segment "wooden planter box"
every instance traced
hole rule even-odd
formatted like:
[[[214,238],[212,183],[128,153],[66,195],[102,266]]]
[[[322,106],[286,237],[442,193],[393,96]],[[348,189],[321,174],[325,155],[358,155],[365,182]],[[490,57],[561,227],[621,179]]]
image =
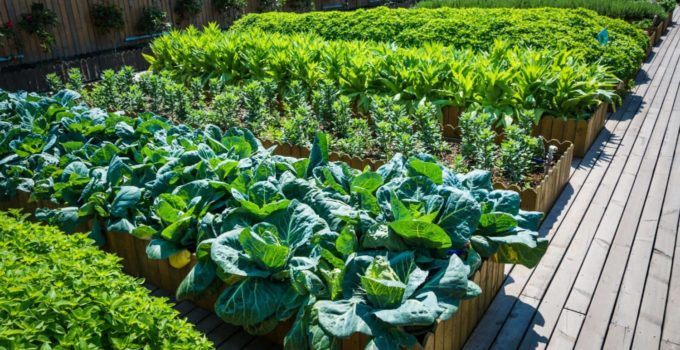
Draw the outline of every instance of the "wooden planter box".
[[[566,120],[547,115],[542,117],[538,125],[534,126],[532,134],[536,136],[541,136],[547,140],[570,141],[574,146],[574,156],[579,157],[583,157],[597,136],[600,130],[604,127],[609,106],[609,103],[602,103],[588,120],[580,120],[570,119]],[[460,110],[446,106],[443,110],[444,118],[444,137],[460,137],[458,125]],[[503,138],[499,138],[496,142],[500,142]],[[503,130],[497,130],[500,134]]]
[[[461,349],[502,285],[504,278],[504,265],[497,262],[492,258],[483,262],[481,267],[473,276],[472,280],[482,288],[482,294],[475,298],[462,301],[458,310],[451,319],[436,324],[432,332],[427,333],[423,340],[422,348],[427,350],[452,349]],[[127,274],[145,279],[174,294],[179,285],[196,263],[196,256],[192,254],[191,262],[180,270],[171,266],[168,259],[160,260],[150,260],[146,254],[146,248],[148,241],[123,233],[106,232],[107,243],[103,249],[122,258],[123,269]],[[27,210],[43,207],[47,203],[43,201],[35,202],[28,202],[28,194],[22,193],[9,201],[0,201],[0,210],[5,210],[13,208],[23,208]],[[356,334],[343,341],[342,350],[362,350],[370,338],[360,334]],[[292,320],[281,323],[277,329],[265,337],[281,343],[292,324]],[[214,293],[193,302],[208,310],[213,310],[218,293]],[[88,232],[92,227],[92,222],[82,227],[79,231]]]
[[[588,120],[563,119],[550,116],[546,116],[542,117],[538,125],[534,127],[533,134],[537,136],[542,136],[547,140],[551,140],[568,141],[574,144],[574,156],[579,157],[583,157],[590,147],[600,131],[605,125],[608,108],[608,104],[603,102]]]
[[[341,153],[330,152],[329,157],[331,161],[341,161],[347,163],[351,168],[362,170],[367,166],[372,170],[376,170],[386,162],[379,160],[374,160],[361,158]],[[284,156],[299,158],[306,158],[310,155],[310,151],[307,147],[288,144],[275,142],[267,140],[261,140],[262,143],[265,148],[276,146],[273,154]]]
[[[521,200],[521,209],[529,211],[539,211],[547,214],[550,210],[569,180],[574,147],[569,141],[561,142],[554,140],[549,140],[548,144],[553,145],[558,147],[558,151],[561,155],[557,162],[549,171],[538,186],[534,188],[522,189],[516,185],[507,186],[500,183],[494,183],[494,188],[514,191],[520,194]]]

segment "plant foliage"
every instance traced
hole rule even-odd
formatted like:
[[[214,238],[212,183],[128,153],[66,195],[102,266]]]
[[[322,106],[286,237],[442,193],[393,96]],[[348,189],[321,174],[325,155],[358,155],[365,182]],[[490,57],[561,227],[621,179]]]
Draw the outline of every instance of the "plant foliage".
[[[121,8],[112,4],[93,4],[91,7],[90,12],[93,22],[96,28],[105,33],[115,30],[121,30],[125,24]]]
[[[508,43],[496,42],[486,51],[460,50],[436,44],[428,44],[418,48],[398,47],[394,45],[362,41],[327,41],[310,34],[285,35],[258,31],[241,32],[237,31],[222,32],[213,23],[201,32],[193,28],[181,32],[176,31],[152,42],[153,56],[146,56],[155,72],[167,71],[175,80],[186,83],[198,77],[205,84],[212,79],[219,79],[224,84],[236,84],[249,80],[270,79],[281,88],[292,81],[298,81],[304,89],[313,90],[323,83],[329,84],[355,100],[360,110],[367,111],[371,103],[369,96],[377,94],[393,96],[395,100],[415,106],[423,99],[438,106],[446,105],[465,106],[475,101],[510,117],[519,108],[540,109],[552,115],[568,118],[587,119],[601,102],[615,102],[617,98],[613,90],[618,81],[604,65],[588,64],[579,59],[579,52],[564,50],[537,50],[513,47]]]
[[[596,12],[584,9],[569,9],[549,8],[527,9],[442,8],[436,9],[392,9],[381,7],[376,9],[345,12],[314,12],[302,14],[284,13],[250,14],[237,21],[232,30],[239,31],[256,29],[287,34],[309,32],[329,40],[369,40],[408,46],[421,46],[425,43],[432,42],[458,48],[471,48],[475,50],[489,50],[498,39],[514,45],[529,46],[538,49],[548,48],[578,51],[589,64],[601,63],[608,67],[622,80],[629,80],[635,76],[645,55],[648,39],[642,31],[623,21],[600,16]],[[605,28],[609,31],[609,43],[601,46],[596,35]]]
[[[425,153],[408,157],[398,154],[376,172],[354,170],[344,163],[329,162],[328,135],[318,133],[308,159],[274,156],[247,129],[233,128],[225,132],[210,124],[198,129],[171,123],[150,113],[140,113],[134,117],[91,109],[79,103],[79,94],[65,89],[50,97],[23,93],[0,95],[0,195],[10,199],[18,192],[30,193],[32,199],[50,200],[58,209],[39,208],[36,216],[70,231],[84,221],[95,220],[90,236],[101,244],[103,230],[150,239],[147,249],[149,258],[180,262],[188,249],[196,254],[197,263],[176,292],[179,298],[190,298],[221,290],[214,309],[223,320],[242,326],[254,335],[272,331],[277,323],[294,317],[295,322],[285,341],[287,349],[337,349],[342,339],[359,332],[370,337],[370,348],[390,349],[415,345],[417,334],[454,315],[461,300],[481,294],[478,286],[469,280],[485,258],[535,267],[549,243],[536,232],[542,213],[520,211],[520,197],[516,192],[493,190],[490,173],[482,170],[458,175]]]
[[[118,257],[99,251],[85,235],[66,235],[52,227],[28,223],[0,211],[0,325],[0,347],[11,349],[54,348],[79,348],[140,349],[144,348],[209,349],[213,346],[208,340],[185,321],[178,318],[178,313],[163,299],[150,296],[140,281],[126,275],[122,272]]]

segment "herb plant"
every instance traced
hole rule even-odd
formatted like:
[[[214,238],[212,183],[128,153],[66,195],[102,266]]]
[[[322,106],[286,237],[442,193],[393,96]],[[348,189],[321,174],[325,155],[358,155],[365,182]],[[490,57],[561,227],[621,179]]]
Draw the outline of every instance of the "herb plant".
[[[250,14],[237,21],[231,29],[237,31],[260,29],[270,33],[276,32],[284,34],[303,33],[312,33],[327,40],[365,40],[396,44],[402,46],[420,47],[425,43],[435,42],[446,46],[488,51],[498,39],[515,45],[528,46],[538,49],[566,49],[580,52],[588,64],[603,64],[622,80],[632,79],[636,74],[643,59],[648,40],[645,34],[628,23],[599,15],[595,12],[584,9],[566,9],[545,7],[533,9],[499,8],[482,8],[394,9],[380,7],[363,11],[324,11],[299,14],[285,13]],[[610,34],[610,43],[601,46],[594,36],[606,27]]]
[[[26,222],[23,218],[0,212],[0,266],[2,270],[0,297],[3,301],[0,307],[0,342],[2,346],[26,349],[43,347],[124,348],[151,348],[212,349],[212,344],[190,324],[179,318],[179,314],[163,299],[150,296],[139,280],[126,275],[122,271],[119,258],[97,249],[85,235],[66,235],[55,228]]]

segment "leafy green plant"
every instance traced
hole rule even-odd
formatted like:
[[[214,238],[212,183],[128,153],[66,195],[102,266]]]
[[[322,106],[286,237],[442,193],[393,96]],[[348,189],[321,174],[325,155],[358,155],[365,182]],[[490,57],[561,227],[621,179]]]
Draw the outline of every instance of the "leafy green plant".
[[[499,148],[498,165],[501,173],[503,177],[512,183],[519,184],[523,183],[525,175],[531,172],[535,167],[534,159],[538,156],[539,160],[543,158],[543,143],[541,139],[530,136],[530,130],[524,129],[517,125],[510,125],[504,129],[504,139]]]
[[[653,20],[655,16],[664,16],[663,4],[659,2],[655,3],[650,1],[630,0],[425,0],[417,3],[416,8],[439,8],[443,7],[460,8],[540,8],[544,7],[567,8],[584,8],[595,11],[600,15],[609,17],[622,19],[631,22],[643,20]]]
[[[48,87],[49,92],[51,93],[55,93],[63,89],[64,88],[64,84],[61,78],[55,73],[50,73],[46,75],[46,79]]]
[[[376,172],[354,170],[344,163],[330,162],[328,135],[317,133],[309,158],[297,159],[272,155],[247,129],[234,128],[224,131],[211,124],[195,129],[145,112],[130,116],[90,108],[80,103],[78,93],[66,89],[49,97],[32,94],[0,93],[0,196],[11,199],[19,192],[29,193],[32,199],[50,200],[57,208],[40,208],[35,215],[72,233],[84,222],[95,222],[89,236],[103,244],[103,230],[149,239],[146,251],[151,259],[164,259],[195,252],[197,262],[178,289],[178,298],[194,298],[209,292],[220,292],[215,307],[219,316],[257,335],[272,330],[278,322],[296,317],[285,342],[289,349],[328,348],[357,332],[368,336],[373,347],[386,350],[416,344],[415,332],[425,331],[454,314],[461,299],[477,296],[480,288],[468,279],[479,269],[483,259],[493,257],[498,261],[535,267],[548,245],[535,231],[543,214],[521,211],[517,192],[493,190],[490,172],[478,171],[458,175],[424,153],[407,158],[399,153]],[[392,100],[380,102],[395,116],[408,108]],[[276,91],[278,86],[259,83],[251,89]],[[417,318],[410,310],[426,310]]]
[[[0,296],[4,302],[0,306],[0,346],[11,348],[70,347],[107,348],[145,348],[211,349],[212,344],[188,323],[180,318],[178,314],[165,299],[149,296],[148,290],[141,285],[141,281],[125,275],[122,271],[119,257],[98,250],[87,237],[81,234],[68,236],[52,227],[29,223],[6,213],[0,213],[0,265],[3,282],[0,286]]]
[[[419,48],[396,48],[391,45],[369,42],[326,41],[310,34],[281,35],[254,31],[242,32],[238,31],[222,32],[215,26],[210,26],[201,33],[192,28],[184,32],[175,32],[152,43],[153,57],[148,57],[155,72],[168,72],[174,79],[188,84],[191,78],[200,77],[204,82],[219,78],[223,84],[241,85],[250,80],[271,80],[281,88],[293,81],[303,86],[315,109],[321,102],[320,90],[329,89],[329,93],[349,96],[357,112],[364,113],[370,108],[372,95],[381,94],[391,96],[411,113],[423,99],[436,106],[452,105],[462,107],[475,102],[493,109],[497,118],[506,124],[515,114],[515,110],[525,108],[545,111],[557,117],[587,119],[600,103],[618,101],[613,89],[618,81],[607,68],[597,64],[589,64],[581,60],[579,52],[566,50],[536,50],[513,47],[509,43],[495,42],[488,51],[459,50],[433,43]],[[327,102],[325,108],[317,110],[322,119],[327,119]],[[367,53],[360,56],[353,54],[359,51]]]
[[[145,34],[152,34],[166,31],[171,29],[171,25],[167,17],[167,13],[160,8],[156,6],[149,6],[151,7],[146,7],[142,10],[142,14],[137,24],[137,29],[141,32]]]
[[[122,11],[119,7],[113,4],[101,4],[93,4],[90,9],[90,13],[94,26],[103,33],[107,33],[111,31],[123,29],[125,23]]]
[[[59,22],[55,12],[45,6],[44,4],[35,2],[31,4],[30,12],[21,14],[21,19],[18,25],[26,32],[37,36],[41,47],[44,51],[49,52],[51,51],[51,47],[55,42],[55,38],[51,31]]]
[[[473,165],[473,168],[480,169],[489,170],[493,168],[495,161],[497,146],[495,142],[497,136],[493,128],[496,118],[491,114],[474,109],[462,114],[459,120],[459,124],[461,135],[460,151],[462,156]]]

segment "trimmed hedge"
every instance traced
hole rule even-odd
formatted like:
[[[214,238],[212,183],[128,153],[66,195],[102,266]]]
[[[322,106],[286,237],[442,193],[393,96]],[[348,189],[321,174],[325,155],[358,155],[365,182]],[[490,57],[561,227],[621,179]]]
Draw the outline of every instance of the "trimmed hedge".
[[[0,211],[0,348],[7,349],[67,348],[146,349],[210,349],[213,345],[185,321],[177,318],[178,314],[164,299],[151,297],[146,289],[140,286],[140,280],[122,274],[119,258],[101,251],[83,234],[66,235],[53,227],[29,223]]]
[[[542,7],[565,8],[583,8],[595,11],[600,15],[632,22],[647,20],[653,21],[655,16],[663,18],[667,15],[666,9],[661,5],[647,1],[633,0],[426,0],[416,3],[415,8],[439,8],[443,7],[460,8],[538,8]]]
[[[497,39],[516,45],[538,48],[565,48],[581,51],[588,62],[601,62],[612,69],[619,78],[627,80],[635,76],[645,55],[648,39],[644,32],[623,21],[600,16],[594,11],[582,9],[563,9],[551,8],[529,9],[457,9],[451,8],[429,9],[392,9],[382,7],[374,9],[345,12],[314,12],[302,14],[278,13],[250,14],[237,21],[231,30],[235,31],[258,28],[270,32],[290,33],[309,32],[330,40],[370,40],[395,43],[408,46],[421,46],[427,42],[436,42],[458,48],[470,48],[487,51]],[[600,44],[597,37],[605,27],[609,33],[609,42],[605,45]]]

